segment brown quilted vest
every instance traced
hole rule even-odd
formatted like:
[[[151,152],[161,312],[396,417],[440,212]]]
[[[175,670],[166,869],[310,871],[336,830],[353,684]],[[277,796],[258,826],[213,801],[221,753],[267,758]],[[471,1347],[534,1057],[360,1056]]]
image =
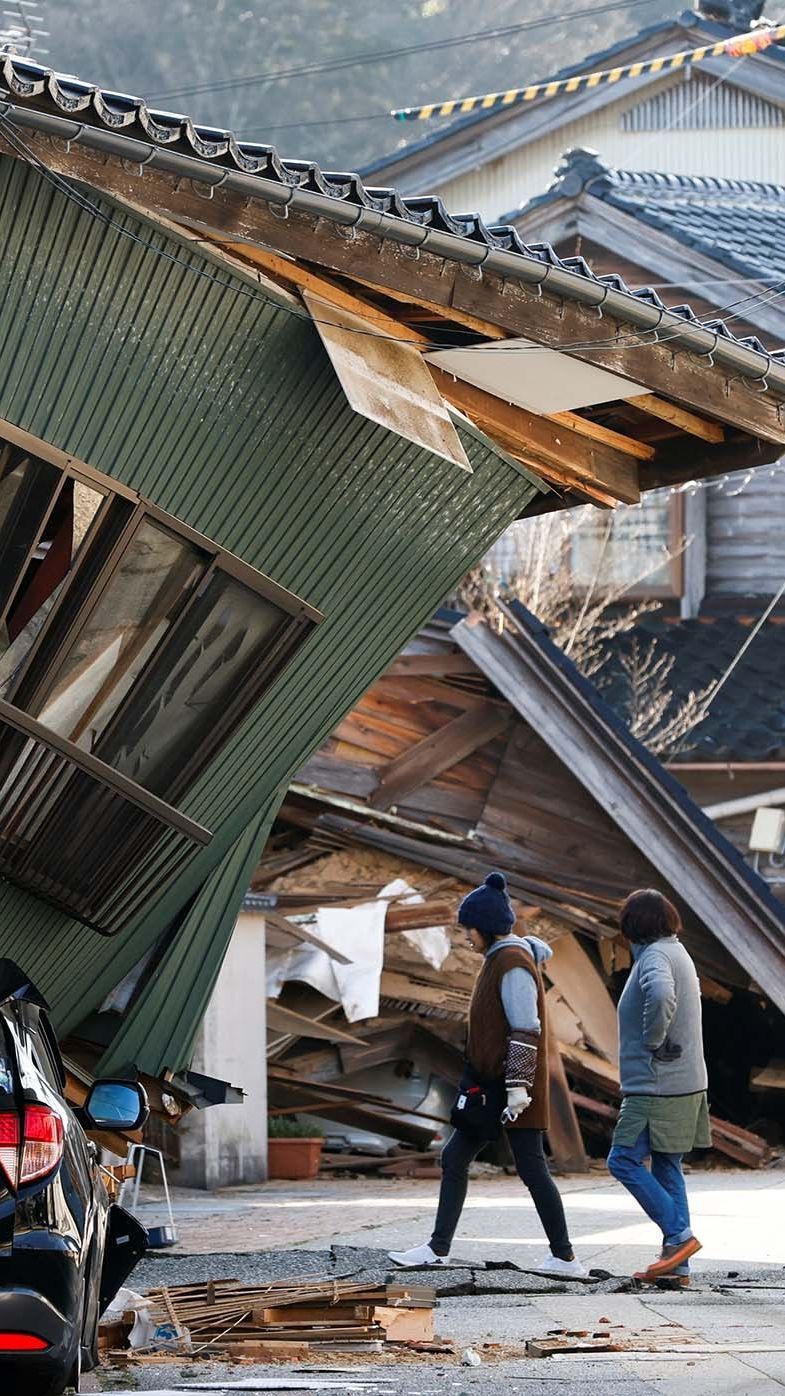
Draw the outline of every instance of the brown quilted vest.
[[[533,957],[524,947],[511,946],[498,951],[484,961],[475,982],[469,1009],[467,1041],[467,1062],[480,1080],[489,1081],[504,1077],[508,1042],[510,1031],[501,999],[501,981],[508,970],[524,967],[534,977],[537,988],[537,1002],[541,1031],[531,1105],[524,1111],[510,1128],[530,1128],[547,1130],[549,1126],[548,1055],[548,1036],[544,987],[539,969]]]

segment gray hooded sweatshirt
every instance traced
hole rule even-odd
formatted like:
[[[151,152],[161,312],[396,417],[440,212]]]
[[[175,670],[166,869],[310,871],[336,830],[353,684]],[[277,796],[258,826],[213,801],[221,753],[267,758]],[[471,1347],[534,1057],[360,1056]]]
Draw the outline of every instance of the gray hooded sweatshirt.
[[[539,1033],[541,1029],[538,1013],[537,986],[532,974],[525,968],[520,967],[509,970],[503,977],[501,984],[502,1005],[511,1031],[526,1031]],[[519,945],[526,949],[539,967],[552,957],[552,949],[547,943],[533,935],[521,937],[511,934],[493,942],[485,954],[486,960],[502,949]]]
[[[707,1072],[703,1051],[700,984],[692,959],[677,937],[671,936],[646,945],[631,945],[634,963],[618,1005],[621,1084],[623,1095],[673,1096],[694,1094],[707,1088]],[[675,1047],[682,1048],[678,1056],[674,1051]]]

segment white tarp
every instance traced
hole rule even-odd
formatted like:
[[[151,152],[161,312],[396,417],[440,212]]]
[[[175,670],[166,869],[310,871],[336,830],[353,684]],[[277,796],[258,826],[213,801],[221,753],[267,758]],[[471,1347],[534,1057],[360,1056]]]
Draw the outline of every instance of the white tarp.
[[[303,982],[341,1005],[349,1023],[377,1016],[379,1011],[380,982],[384,950],[384,930],[387,902],[379,900],[351,908],[318,908],[316,932],[322,940],[351,958],[350,965],[340,964],[322,951],[306,945],[286,951],[269,951],[267,958],[267,992],[269,997],[278,998],[285,983],[291,981]]]
[[[286,950],[269,950],[267,956],[267,995],[278,999],[285,983],[295,981],[304,983],[341,1005],[349,1024],[375,1017],[379,1014],[380,982],[384,957],[385,921],[389,902],[394,899],[410,905],[420,904],[425,900],[401,878],[382,888],[378,899],[352,908],[320,907],[316,914],[315,932],[321,940],[350,958],[351,964],[341,964],[319,949],[305,945]],[[405,941],[418,959],[439,970],[450,953],[451,941],[443,926],[400,932],[396,939]]]
[[[405,941],[425,963],[438,971],[451,953],[451,940],[444,926],[434,926],[400,933],[399,939]],[[426,898],[412,889],[404,879],[397,879],[382,890],[380,896],[387,898],[397,897],[403,905],[418,905],[423,903]]]

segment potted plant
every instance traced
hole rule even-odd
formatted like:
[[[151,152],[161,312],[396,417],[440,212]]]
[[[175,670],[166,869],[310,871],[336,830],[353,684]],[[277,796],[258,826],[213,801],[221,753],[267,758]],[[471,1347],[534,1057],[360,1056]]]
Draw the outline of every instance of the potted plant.
[[[314,1179],[318,1174],[323,1144],[323,1139],[317,1127],[311,1123],[299,1120],[295,1116],[269,1115],[268,1120],[268,1176],[272,1179]]]

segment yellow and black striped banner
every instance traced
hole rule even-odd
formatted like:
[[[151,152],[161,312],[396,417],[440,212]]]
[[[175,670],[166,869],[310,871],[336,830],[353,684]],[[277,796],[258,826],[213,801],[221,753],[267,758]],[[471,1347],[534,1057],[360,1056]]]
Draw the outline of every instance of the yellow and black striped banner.
[[[623,79],[655,74],[665,74],[713,57],[727,56],[740,58],[757,53],[785,39],[785,24],[777,26],[761,27],[748,33],[712,44],[619,67],[504,91],[393,110],[390,115],[400,121],[424,120],[503,108],[563,94],[572,94],[592,89],[604,84],[614,84]]]

